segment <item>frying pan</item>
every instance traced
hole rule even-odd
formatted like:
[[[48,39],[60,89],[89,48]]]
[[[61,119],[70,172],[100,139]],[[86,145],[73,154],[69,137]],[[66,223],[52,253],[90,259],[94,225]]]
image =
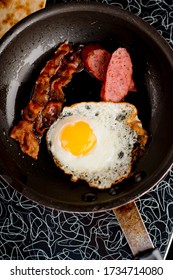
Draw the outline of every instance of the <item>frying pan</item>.
[[[14,27],[2,38],[0,46],[0,101],[0,164],[12,180],[11,186],[28,198],[41,204],[59,210],[78,212],[87,212],[102,211],[110,209],[118,209],[131,202],[153,188],[169,169],[173,160],[173,142],[171,133],[173,126],[173,52],[167,43],[155,29],[135,15],[121,9],[101,4],[79,4],[62,5],[54,6],[35,13],[23,20]],[[34,84],[46,61],[50,58],[57,46],[66,40],[75,43],[97,42],[110,52],[121,46],[127,48],[132,58],[134,70],[134,78],[138,91],[127,96],[126,101],[133,103],[137,107],[139,117],[142,121],[144,128],[149,132],[149,139],[145,153],[135,164],[133,168],[134,175],[108,190],[103,191],[90,188],[84,181],[71,182],[69,177],[56,167],[46,148],[45,136],[42,139],[38,161],[36,161],[21,152],[18,143],[9,138],[9,133],[14,124],[18,122],[21,116],[21,111],[30,100]],[[72,80],[65,90],[68,105],[76,102],[96,100],[100,89],[100,84],[84,70]]]

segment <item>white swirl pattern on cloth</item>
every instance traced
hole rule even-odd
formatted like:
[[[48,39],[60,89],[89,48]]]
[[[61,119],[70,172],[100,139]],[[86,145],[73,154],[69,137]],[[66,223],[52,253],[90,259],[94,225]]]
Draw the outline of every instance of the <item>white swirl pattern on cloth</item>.
[[[30,201],[11,188],[8,184],[2,181],[1,183],[0,196],[0,259],[56,259],[60,260],[67,259],[103,260],[116,259],[129,259],[133,258],[125,238],[112,211],[101,212],[101,213],[78,214],[69,213],[48,209]],[[153,242],[154,246],[158,248],[163,255],[165,251],[173,225],[173,169],[171,169],[165,178],[152,190],[137,200],[138,207]]]
[[[73,214],[49,209],[41,206],[27,199],[11,188],[9,184],[2,179],[0,183],[0,259],[49,259],[64,260],[79,259],[91,260],[132,259],[133,257],[125,238],[112,211],[108,211],[100,213],[81,214],[79,213]],[[151,191],[141,197],[137,202],[138,207],[155,247],[164,255],[173,226],[173,169],[171,169],[163,180]],[[106,2],[107,4],[120,6],[138,15],[151,24],[163,35],[170,45],[173,45],[173,5],[167,4],[166,1],[135,1],[137,0],[119,1],[104,0],[96,2]],[[48,5],[59,1],[50,0]],[[63,2],[72,2],[65,0]]]

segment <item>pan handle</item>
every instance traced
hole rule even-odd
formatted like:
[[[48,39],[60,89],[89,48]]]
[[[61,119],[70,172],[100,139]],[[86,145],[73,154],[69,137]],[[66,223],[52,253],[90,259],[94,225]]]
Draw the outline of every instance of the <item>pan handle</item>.
[[[159,251],[156,249],[154,247],[150,237],[145,226],[141,216],[135,202],[129,202],[128,204],[115,208],[112,209],[118,221],[127,240],[131,250],[135,258],[135,259],[146,260],[161,260],[162,258]]]
[[[154,249],[147,250],[143,252],[136,256],[135,255],[135,260],[162,260],[162,257],[158,249],[156,248],[152,248]]]

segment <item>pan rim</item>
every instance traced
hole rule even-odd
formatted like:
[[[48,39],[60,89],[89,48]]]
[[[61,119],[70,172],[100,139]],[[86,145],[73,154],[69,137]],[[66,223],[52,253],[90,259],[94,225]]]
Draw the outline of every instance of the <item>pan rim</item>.
[[[59,202],[58,205],[51,200],[50,201],[46,200],[46,204],[45,201],[40,195],[38,199],[38,194],[36,194],[32,191],[27,191],[29,190],[25,187],[21,188],[15,178],[10,177],[11,180],[14,179],[13,181],[9,183],[8,178],[8,172],[5,174],[0,176],[14,191],[16,191],[23,196],[32,201],[32,203],[40,205],[41,207],[45,207],[52,210],[62,211],[68,213],[81,213],[85,214],[90,213],[97,213],[106,211],[110,211],[113,209],[115,209],[127,204],[128,203],[136,201],[136,200],[141,198],[144,195],[151,191],[155,187],[165,178],[169,171],[173,168],[173,164],[171,164],[161,177],[154,183],[150,185],[150,187],[146,190],[133,196],[125,195],[123,199],[124,200],[119,201],[119,203],[115,205],[113,200],[110,201],[112,202],[105,202],[98,204],[92,203],[85,205],[86,204],[80,205],[72,204],[64,207],[63,203]],[[126,196],[128,196],[128,202],[127,201]],[[75,205],[75,209],[74,210],[74,205]]]
[[[71,12],[76,11],[80,12],[81,11],[85,12],[88,11],[93,12],[97,12],[109,14],[114,14],[118,11],[119,13],[127,15],[129,21],[140,22],[142,30],[150,36],[154,35],[157,40],[157,44],[162,44],[162,48],[173,68],[173,60],[171,60],[171,56],[173,57],[172,49],[170,46],[157,30],[142,19],[134,14],[130,13],[130,12],[120,8],[102,4],[98,4],[94,3],[90,4],[74,3],[72,4],[60,4],[49,7],[42,10],[38,11],[24,19],[17,24],[11,29],[1,38],[0,53],[4,51],[3,50],[15,37],[19,33],[27,28],[28,24],[31,25],[40,20],[48,16],[52,16],[58,13]],[[106,202],[96,207],[96,203],[82,206],[80,204],[79,207],[75,206],[75,210],[71,208],[75,205],[69,205],[69,211],[66,206],[57,207],[57,205],[53,205],[53,207],[47,202],[43,204],[40,197],[39,203],[47,207],[69,212],[95,212],[103,211],[108,210],[114,207],[114,201],[112,198],[111,203]],[[148,186],[146,191],[141,190],[138,194],[134,194],[133,199],[132,197],[127,200],[131,201],[134,200],[150,190],[163,178],[171,167],[172,156],[170,153],[169,157],[164,166],[164,171],[162,171],[162,176],[157,181],[152,183],[151,186]],[[23,186],[21,191],[19,187],[19,192],[23,195],[36,202],[39,200],[35,198],[35,194],[30,191],[29,193],[26,186]],[[117,207],[127,203],[128,202],[122,202],[126,200],[126,195]],[[87,209],[84,211],[83,208]],[[106,208],[103,206],[106,205]],[[53,202],[49,203],[52,204]]]
[[[156,36],[156,39],[161,40],[161,43],[164,44],[165,48],[172,54],[173,49],[162,35],[151,25],[139,16],[131,12],[120,7],[104,4],[106,3],[56,3],[56,4],[46,7],[31,14],[22,19],[6,32],[0,40],[0,52],[16,35],[28,27],[28,23],[32,24],[40,20],[45,18],[45,16],[52,16],[58,13],[72,12],[87,12],[85,11],[92,12],[96,12],[104,14],[108,14],[115,15],[116,13],[121,14],[127,17],[128,21],[135,23],[140,23],[141,28],[145,33]]]

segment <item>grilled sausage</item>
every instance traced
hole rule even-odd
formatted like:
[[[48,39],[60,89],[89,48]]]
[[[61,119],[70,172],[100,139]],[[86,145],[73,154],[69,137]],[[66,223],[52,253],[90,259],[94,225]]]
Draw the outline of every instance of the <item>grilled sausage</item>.
[[[98,44],[89,44],[85,46],[82,51],[82,58],[86,69],[95,77],[102,82],[105,80],[106,70],[107,72],[107,67],[109,63],[111,56],[111,54],[105,50]]]
[[[106,76],[101,92],[101,99],[105,101],[119,102],[123,100],[128,93],[132,80],[132,62],[129,54],[125,48],[118,48],[112,55],[107,69]]]

